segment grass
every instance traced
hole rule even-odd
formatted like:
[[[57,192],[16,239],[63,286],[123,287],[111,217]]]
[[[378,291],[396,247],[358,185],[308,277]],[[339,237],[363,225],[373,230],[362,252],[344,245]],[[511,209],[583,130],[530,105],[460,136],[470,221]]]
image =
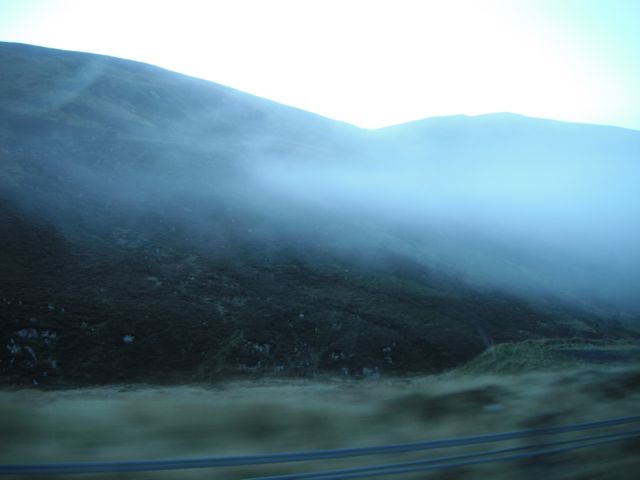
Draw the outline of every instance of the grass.
[[[480,374],[488,372],[502,374],[516,374],[526,371],[557,371],[572,368],[578,368],[586,362],[596,364],[619,363],[627,363],[640,360],[640,345],[637,341],[627,340],[608,340],[575,338],[571,339],[544,339],[505,343],[492,346],[480,355],[457,370],[469,374]]]
[[[564,369],[513,372],[509,374],[477,374],[479,357],[473,375],[469,366],[441,375],[354,380],[333,377],[311,380],[271,379],[234,381],[212,384],[172,386],[135,385],[46,391],[31,389],[0,391],[0,463],[102,460],[152,459],[294,451],[416,441],[556,425],[637,414],[640,397],[640,369],[636,365],[616,366],[575,364]],[[562,479],[633,478],[639,467],[640,443],[631,441],[610,447],[601,447],[534,462],[523,461],[462,469],[451,473],[434,473],[424,478],[534,478],[542,472]],[[286,473],[400,461],[423,457],[410,455],[264,467],[228,469],[218,477],[231,479],[275,473]],[[131,478],[186,479],[212,478],[212,469],[155,473],[94,475],[91,479]],[[520,351],[540,349],[540,345],[520,345]],[[451,451],[434,451],[428,457],[455,453]]]

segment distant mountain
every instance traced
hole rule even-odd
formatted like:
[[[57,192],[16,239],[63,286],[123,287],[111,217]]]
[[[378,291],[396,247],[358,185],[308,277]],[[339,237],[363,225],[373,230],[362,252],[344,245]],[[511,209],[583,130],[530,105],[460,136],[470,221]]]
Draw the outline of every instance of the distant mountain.
[[[640,207],[640,132],[612,127],[573,124],[506,114],[495,114],[476,117],[435,118],[372,132],[380,139],[390,144],[389,158],[403,158],[399,177],[412,178],[411,182],[400,183],[404,195],[411,184],[431,215],[461,225],[467,237],[476,239],[469,249],[487,251],[485,266],[475,271],[467,265],[458,265],[473,277],[486,277],[487,270],[492,270],[500,289],[521,285],[523,291],[557,292],[559,296],[638,312],[640,305]],[[500,265],[505,259],[512,266]]]
[[[5,382],[97,383],[128,380],[201,379],[248,372],[293,374],[440,371],[470,359],[492,343],[551,337],[638,337],[635,323],[640,312],[639,225],[640,133],[621,129],[561,123],[510,115],[434,118],[370,132],[207,82],[139,63],[95,55],[0,42],[0,272],[0,377]]]

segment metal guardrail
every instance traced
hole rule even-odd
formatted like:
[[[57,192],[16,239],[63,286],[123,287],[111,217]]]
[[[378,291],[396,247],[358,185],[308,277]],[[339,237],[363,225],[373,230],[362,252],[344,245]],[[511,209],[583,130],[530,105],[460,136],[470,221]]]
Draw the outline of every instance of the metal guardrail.
[[[186,459],[125,461],[79,462],[30,464],[0,464],[0,475],[45,475],[135,472],[247,466],[335,459],[394,453],[404,453],[443,448],[474,445],[526,438],[553,435],[640,423],[640,416],[630,416],[620,418],[561,426],[428,441],[378,446],[243,456],[210,457]],[[261,480],[292,479],[345,479],[408,473],[465,466],[549,455],[640,437],[640,429],[628,431],[518,447],[506,448],[425,460],[320,472],[261,477]],[[523,450],[533,450],[522,453],[515,453]]]
[[[431,459],[364,467],[309,473],[281,475],[262,477],[254,477],[253,480],[290,480],[294,479],[307,480],[338,480],[422,472],[433,470],[443,470],[487,463],[506,461],[563,453],[583,448],[591,447],[633,438],[640,437],[640,430],[635,430],[621,434],[612,434],[588,437],[578,439],[499,449]],[[511,455],[503,454],[532,449],[534,451]],[[549,448],[561,446],[560,448]]]

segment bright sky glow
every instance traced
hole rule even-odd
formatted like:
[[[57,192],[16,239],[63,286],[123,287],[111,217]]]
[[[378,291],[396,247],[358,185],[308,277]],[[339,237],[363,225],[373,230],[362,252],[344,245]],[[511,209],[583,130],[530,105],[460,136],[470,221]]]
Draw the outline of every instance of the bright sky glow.
[[[166,0],[0,0],[0,40],[105,54],[142,61],[205,79],[369,129],[432,116],[463,114],[471,115],[507,111],[530,116],[640,128],[640,0],[343,0]]]

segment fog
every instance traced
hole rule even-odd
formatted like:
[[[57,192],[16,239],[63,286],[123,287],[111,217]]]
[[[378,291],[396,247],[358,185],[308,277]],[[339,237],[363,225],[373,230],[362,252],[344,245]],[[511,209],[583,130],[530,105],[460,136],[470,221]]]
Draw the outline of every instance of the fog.
[[[498,115],[474,118],[446,118],[372,132],[368,152],[359,158],[313,164],[278,161],[262,162],[258,175],[274,190],[294,197],[296,203],[329,210],[353,221],[352,227],[364,229],[354,249],[369,248],[376,244],[411,254],[415,262],[454,272],[477,285],[503,289],[529,296],[550,296],[578,303],[585,302],[635,309],[640,305],[640,190],[636,187],[640,176],[640,133],[612,128],[570,125],[509,115]],[[403,136],[403,128],[416,130]]]
[[[55,79],[27,102],[10,104],[4,110],[5,154],[1,195],[23,210],[54,222],[72,243],[89,242],[86,232],[134,228],[142,238],[167,238],[195,245],[217,256],[235,255],[233,247],[246,243],[259,257],[261,249],[301,255],[311,262],[318,254],[375,266],[377,261],[392,253],[424,269],[455,276],[481,289],[497,289],[536,300],[549,299],[624,313],[640,311],[640,132],[615,128],[569,124],[505,114],[435,118],[373,131],[363,130],[149,66],[143,72],[155,81],[140,87],[140,77],[123,77],[124,68],[140,73],[127,62],[102,59],[76,62],[74,77]],[[140,103],[144,95],[162,100]]]
[[[308,242],[310,257],[320,248],[343,259],[375,261],[375,255],[392,252],[407,257],[418,265],[455,275],[483,288],[498,288],[530,297],[549,296],[565,301],[634,310],[640,307],[640,195],[635,183],[640,179],[640,134],[605,129],[602,143],[626,141],[629,149],[610,154],[581,147],[558,148],[561,136],[543,149],[531,141],[503,149],[499,128],[492,138],[460,148],[452,138],[453,154],[444,145],[405,151],[402,140],[375,138],[383,132],[372,132],[369,148],[355,155],[332,151],[330,159],[309,148],[290,148],[286,155],[263,153],[255,146],[220,162],[220,151],[181,152],[175,147],[158,148],[141,158],[124,158],[114,163],[79,164],[78,157],[55,156],[46,166],[49,178],[65,183],[80,204],[59,204],[43,198],[51,216],[71,235],[79,226],[77,215],[87,216],[89,224],[112,221],[109,216],[91,214],[90,206],[103,207],[111,215],[139,229],[185,231],[187,240],[226,253],[225,243],[247,240],[271,244],[282,250]],[[461,128],[480,128],[484,119],[460,119]],[[550,135],[563,125],[549,124]],[[134,144],[123,147],[128,152],[141,147]],[[504,121],[527,122],[518,117]]]

